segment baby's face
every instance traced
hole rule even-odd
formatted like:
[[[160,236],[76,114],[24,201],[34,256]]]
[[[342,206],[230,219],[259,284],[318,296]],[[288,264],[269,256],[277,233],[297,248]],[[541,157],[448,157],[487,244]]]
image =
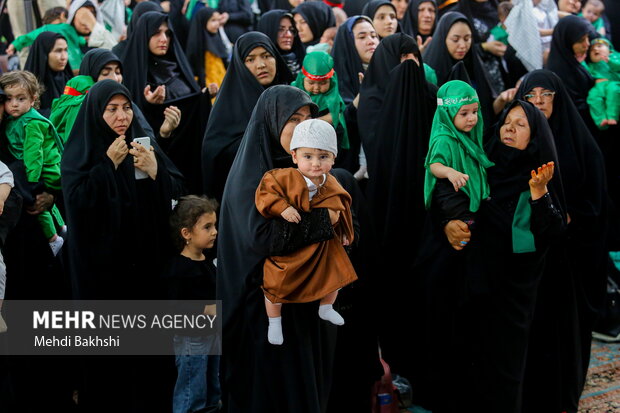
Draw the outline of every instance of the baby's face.
[[[600,18],[603,11],[603,9],[602,8],[591,4],[592,3],[587,3],[584,7],[582,11],[583,15],[586,19],[592,23],[594,22]]]
[[[595,63],[602,61],[608,61],[609,59],[610,50],[608,46],[604,44],[597,44],[592,46],[590,50],[590,60]]]
[[[323,94],[328,92],[331,84],[331,79],[316,80],[312,80],[304,76],[304,87],[307,92],[314,95],[319,94]]]
[[[331,152],[319,149],[302,147],[291,151],[294,163],[298,166],[299,171],[305,176],[310,179],[315,179],[320,178],[325,174],[329,173],[335,161],[335,156]]]

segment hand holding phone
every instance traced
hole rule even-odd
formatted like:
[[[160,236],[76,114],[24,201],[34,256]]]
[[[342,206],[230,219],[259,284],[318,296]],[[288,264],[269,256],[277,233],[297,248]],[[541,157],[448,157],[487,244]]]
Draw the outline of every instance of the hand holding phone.
[[[133,139],[133,142],[137,143],[143,146],[146,150],[150,151],[151,146],[150,141],[150,137],[138,137]],[[148,173],[135,167],[135,179],[137,180],[144,179],[148,178]],[[134,156],[134,162],[137,162],[137,157]]]

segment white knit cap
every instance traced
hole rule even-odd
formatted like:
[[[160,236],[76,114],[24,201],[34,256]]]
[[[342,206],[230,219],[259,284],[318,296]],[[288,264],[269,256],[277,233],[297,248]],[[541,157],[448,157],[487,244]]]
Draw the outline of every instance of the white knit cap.
[[[333,126],[325,121],[317,119],[311,119],[302,122],[295,127],[290,145],[290,150],[292,150],[303,147],[308,148],[325,150],[330,152],[337,156],[337,137]]]

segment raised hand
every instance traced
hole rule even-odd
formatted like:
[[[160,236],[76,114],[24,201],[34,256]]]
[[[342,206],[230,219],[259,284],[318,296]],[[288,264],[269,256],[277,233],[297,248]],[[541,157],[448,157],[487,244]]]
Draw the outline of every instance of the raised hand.
[[[529,181],[530,190],[533,201],[541,198],[548,192],[547,185],[553,176],[554,170],[554,162],[548,162],[537,169],[537,171],[533,170],[531,172],[531,178]]]

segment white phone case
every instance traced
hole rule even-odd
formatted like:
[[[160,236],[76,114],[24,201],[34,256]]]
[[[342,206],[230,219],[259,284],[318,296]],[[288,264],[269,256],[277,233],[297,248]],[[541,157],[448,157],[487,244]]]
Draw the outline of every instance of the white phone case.
[[[150,137],[138,137],[133,139],[133,142],[135,142],[142,145],[149,150],[150,150]],[[145,172],[136,168],[134,168],[135,172],[135,179],[138,180],[144,179],[148,178],[148,174]]]

